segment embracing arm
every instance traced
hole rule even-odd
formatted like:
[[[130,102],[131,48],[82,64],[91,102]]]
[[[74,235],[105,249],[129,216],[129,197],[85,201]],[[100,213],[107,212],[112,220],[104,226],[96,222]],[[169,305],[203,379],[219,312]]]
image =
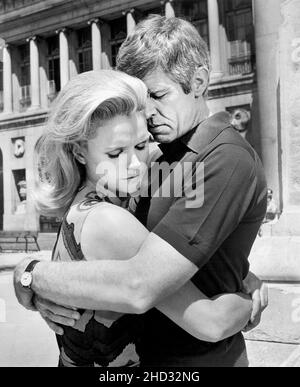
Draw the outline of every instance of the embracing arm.
[[[217,342],[232,336],[246,327],[250,319],[252,304],[251,298],[243,294],[228,294],[220,295],[210,300],[190,281],[172,295],[158,305],[156,308],[187,332],[200,340],[208,342]]]
[[[147,235],[137,250],[130,256],[133,258],[123,261],[110,261],[104,256],[101,261],[68,263],[39,263],[34,272],[33,290],[41,296],[54,302],[83,308],[111,310],[119,312],[141,313],[160,303],[162,299],[174,293],[196,274],[198,267],[203,266],[230,234],[231,230],[237,227],[251,200],[256,181],[253,172],[253,161],[247,152],[237,147],[228,149],[224,145],[211,154],[206,160],[205,201],[202,206],[190,209],[185,206],[187,199],[183,197],[176,200],[151,234]],[[91,239],[99,237],[99,217],[91,233]],[[94,250],[85,256],[93,256]],[[108,218],[113,219],[114,215],[109,214]],[[240,181],[246,182],[241,187]],[[103,232],[107,231],[103,225]],[[125,226],[126,231],[130,228]]]
[[[101,208],[101,215],[97,214],[88,217],[86,227],[90,230],[82,240],[82,247],[85,255],[90,261],[78,262],[41,262],[37,264],[33,273],[33,280],[32,289],[39,296],[61,305],[69,305],[80,308],[99,310],[110,310],[123,313],[142,313],[148,310],[167,296],[173,293],[186,283],[199,270],[194,264],[184,257],[165,241],[154,234],[150,234],[137,220],[126,211],[108,204]],[[136,243],[136,224],[142,228],[143,234],[138,249]],[[169,273],[169,279],[156,286],[162,270]],[[127,259],[120,260],[120,256],[124,255],[125,250],[127,254]],[[98,241],[99,249],[94,245],[94,241]],[[125,217],[124,223],[120,221],[120,217]],[[153,282],[145,279],[152,276]],[[23,268],[19,267],[17,271],[22,272]]]
[[[214,300],[208,299],[192,282],[188,282],[178,291],[163,301],[157,308],[169,318],[186,331],[198,339],[213,342],[219,341],[231,336],[245,327],[249,320],[252,304],[246,296],[230,294],[220,296]],[[114,260],[118,259],[120,264],[127,261],[134,252],[138,249],[140,245],[149,233],[136,219],[123,210],[112,207],[108,207],[109,212],[106,218],[105,214],[108,208],[102,207],[100,211],[96,211],[87,221],[83,234],[83,249],[90,258],[98,260],[104,257]],[[135,299],[133,292],[130,298],[123,288],[123,303],[129,305],[129,299]],[[105,230],[95,226],[94,222],[99,222],[100,217],[105,225]],[[96,239],[92,234],[94,229],[98,234]],[[100,248],[95,248],[95,240]],[[96,290],[94,289],[90,297],[92,297]],[[115,211],[113,218],[111,211]],[[86,265],[92,262],[85,262]],[[86,306],[86,301],[82,300]],[[83,293],[86,296],[85,290]],[[80,288],[81,284],[77,287]]]

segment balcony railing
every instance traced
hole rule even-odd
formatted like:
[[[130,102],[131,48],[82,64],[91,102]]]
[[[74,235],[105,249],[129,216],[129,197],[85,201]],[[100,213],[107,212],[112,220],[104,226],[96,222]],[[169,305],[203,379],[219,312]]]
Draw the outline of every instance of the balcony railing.
[[[252,72],[251,47],[250,43],[243,41],[234,41],[229,43],[229,57],[228,61],[229,67],[229,75],[235,75],[248,74]]]
[[[58,93],[57,92],[56,85],[54,80],[50,80],[49,82],[48,80],[48,99],[50,103],[55,99]]]
[[[25,108],[31,105],[31,87],[30,85],[26,85],[21,87],[21,93],[20,104],[22,108]]]

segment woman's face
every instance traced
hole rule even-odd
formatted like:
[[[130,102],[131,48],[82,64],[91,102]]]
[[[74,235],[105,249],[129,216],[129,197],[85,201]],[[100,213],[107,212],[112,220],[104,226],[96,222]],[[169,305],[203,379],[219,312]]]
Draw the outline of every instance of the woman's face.
[[[111,195],[124,196],[137,194],[140,188],[140,184],[143,176],[147,168],[146,164],[149,150],[149,135],[145,115],[141,111],[127,116],[118,116],[110,120],[96,128],[96,136],[88,141],[85,151],[85,160],[88,180],[95,186],[98,193],[107,193],[107,189]]]

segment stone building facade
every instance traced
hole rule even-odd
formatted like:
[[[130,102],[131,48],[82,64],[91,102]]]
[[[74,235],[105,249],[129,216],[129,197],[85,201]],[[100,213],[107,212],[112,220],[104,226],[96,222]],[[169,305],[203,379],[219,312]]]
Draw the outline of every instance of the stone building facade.
[[[0,230],[30,230],[51,231],[53,224],[52,220],[42,218],[37,214],[30,198],[33,185],[33,150],[41,134],[50,104],[60,90],[74,75],[88,70],[114,67],[118,48],[137,22],[149,14],[155,13],[183,17],[192,21],[211,48],[212,74],[209,92],[209,105],[212,113],[225,109],[234,114],[241,109],[247,111],[251,120],[248,124],[247,138],[260,154],[265,167],[269,186],[274,191],[274,198],[278,205],[279,220],[266,230],[273,235],[291,236],[300,235],[300,105],[299,77],[300,71],[300,2],[295,0],[114,0],[2,0],[0,4],[0,125]]]

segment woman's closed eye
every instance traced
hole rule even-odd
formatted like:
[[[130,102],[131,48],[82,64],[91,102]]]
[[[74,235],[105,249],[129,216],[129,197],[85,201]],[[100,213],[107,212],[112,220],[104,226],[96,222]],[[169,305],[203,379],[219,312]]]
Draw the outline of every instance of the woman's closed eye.
[[[112,159],[117,158],[123,153],[123,150],[122,149],[118,149],[118,150],[111,152],[107,153],[108,157]]]
[[[146,140],[140,143],[135,146],[135,149],[140,150],[144,150],[146,147],[149,141],[150,140]]]

